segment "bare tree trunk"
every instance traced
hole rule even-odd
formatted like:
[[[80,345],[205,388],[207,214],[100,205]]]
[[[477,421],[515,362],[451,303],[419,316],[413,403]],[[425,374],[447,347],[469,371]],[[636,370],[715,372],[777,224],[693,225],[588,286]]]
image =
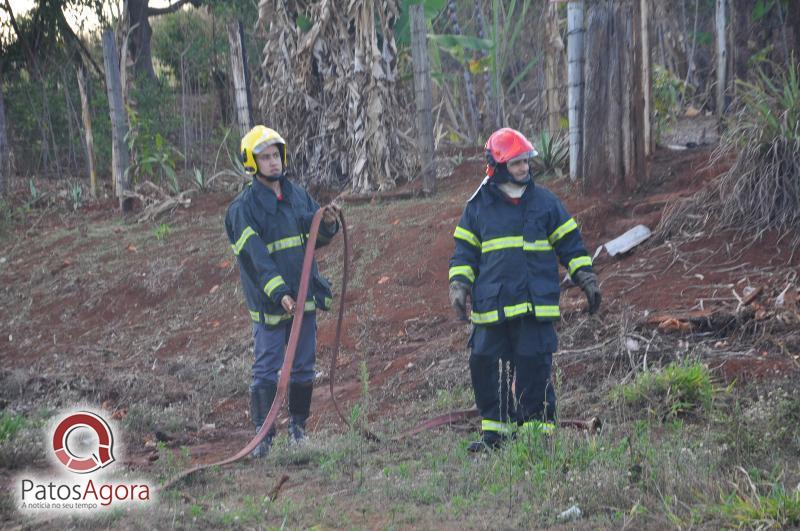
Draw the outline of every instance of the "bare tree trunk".
[[[590,6],[588,14],[585,74],[585,96],[583,138],[583,171],[586,187],[596,191],[609,192],[620,190],[631,191],[641,182],[647,179],[644,143],[644,98],[642,82],[642,56],[639,0],[600,0]]]
[[[106,80],[110,115],[112,126],[112,152],[114,161],[113,176],[116,183],[116,191],[122,212],[127,213],[131,208],[131,199],[124,197],[124,192],[130,189],[127,171],[129,164],[129,154],[124,140],[127,133],[127,113],[124,107],[120,77],[120,66],[117,62],[117,54],[114,34],[111,29],[106,29],[102,35]]]
[[[434,157],[433,117],[429,59],[428,55],[426,25],[423,6],[418,4],[410,6],[410,13],[412,48],[413,69],[416,104],[417,142],[422,159],[423,191],[427,196],[436,192],[436,170]]]
[[[10,152],[7,134],[6,119],[2,73],[2,69],[0,66],[0,198],[5,197],[10,179]]]
[[[582,178],[581,168],[582,152],[583,92],[584,44],[584,0],[571,0],[568,5],[568,103],[570,170],[570,179],[576,181]]]
[[[131,41],[131,53],[134,63],[134,69],[137,73],[151,80],[156,80],[152,59],[151,46],[152,29],[149,20],[149,0],[127,0]]]
[[[558,67],[559,59],[564,47],[560,35],[558,24],[558,5],[550,2],[547,6],[545,27],[546,35],[546,44],[545,48],[546,58],[545,75],[546,81],[545,98],[548,116],[548,126],[550,135],[554,135],[559,128],[560,116],[560,109],[558,89]]]
[[[86,73],[82,66],[77,69],[77,78],[81,101],[82,117],[85,139],[86,155],[90,180],[90,193],[93,198],[97,198],[97,189],[92,125],[86,82]]]
[[[716,0],[716,13],[715,20],[716,42],[717,68],[716,105],[716,109],[718,120],[721,121],[726,108],[727,69],[727,60],[728,56],[727,47],[727,19],[726,8],[727,0]]]
[[[252,112],[247,65],[246,52],[245,53],[242,23],[238,20],[228,25],[228,36],[230,47],[231,70],[234,84],[234,90],[237,113],[237,119],[241,136],[243,136],[249,131],[252,126]]]

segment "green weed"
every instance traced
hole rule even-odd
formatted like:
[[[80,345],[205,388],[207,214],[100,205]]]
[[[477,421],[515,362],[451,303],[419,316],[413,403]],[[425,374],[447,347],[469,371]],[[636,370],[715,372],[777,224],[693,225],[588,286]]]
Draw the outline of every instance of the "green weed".
[[[653,67],[652,86],[654,124],[657,137],[661,136],[675,121],[680,109],[681,101],[685,101],[689,86],[663,66],[654,63]]]
[[[759,529],[795,527],[800,525],[800,491],[796,490],[787,493],[782,484],[774,483],[768,485],[768,492],[761,494],[748,476],[747,486],[722,497],[722,501],[716,506],[715,510],[728,526],[734,527]]]
[[[159,441],[156,446],[159,455],[158,464],[159,473],[158,474],[159,478],[165,480],[172,477],[181,472],[189,467],[191,463],[191,459],[188,447],[182,446],[179,450],[174,450],[167,447],[164,442]]]
[[[24,428],[27,422],[24,416],[11,414],[4,412],[0,412],[0,443],[7,441],[14,438],[18,432]]]
[[[83,191],[82,186],[78,183],[76,183],[69,188],[69,197],[74,211],[79,209],[81,207],[83,200]]]
[[[546,131],[542,131],[538,139],[533,140],[538,156],[532,159],[533,169],[537,176],[561,176],[568,161],[569,151],[569,147],[566,136],[562,134],[558,134],[551,135]]]
[[[639,374],[632,383],[616,387],[611,394],[613,399],[619,400],[631,407],[643,409],[660,419],[672,418],[689,413],[711,412],[714,397],[720,390],[713,384],[711,374],[708,368],[698,361],[690,363],[673,363],[656,372],[646,372]]]
[[[161,241],[165,240],[169,235],[171,233],[171,229],[170,225],[165,223],[161,223],[154,231],[154,235],[157,241]]]

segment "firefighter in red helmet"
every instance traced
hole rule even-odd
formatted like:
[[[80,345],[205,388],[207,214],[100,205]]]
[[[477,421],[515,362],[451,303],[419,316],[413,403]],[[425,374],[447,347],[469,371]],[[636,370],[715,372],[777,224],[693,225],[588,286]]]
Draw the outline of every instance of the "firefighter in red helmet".
[[[556,400],[551,377],[552,355],[557,349],[557,336],[553,324],[560,318],[559,303],[560,285],[558,262],[566,268],[573,281],[586,293],[589,313],[598,311],[601,301],[597,279],[576,223],[555,195],[531,180],[530,159],[538,154],[525,136],[511,128],[503,128],[491,134],[485,146],[487,162],[486,179],[468,201],[454,233],[455,251],[449,263],[449,297],[452,306],[463,320],[467,319],[467,297],[471,297],[470,371],[476,404],[482,417],[481,438],[469,446],[469,451],[480,451],[497,446],[522,429],[548,433],[554,429]]]

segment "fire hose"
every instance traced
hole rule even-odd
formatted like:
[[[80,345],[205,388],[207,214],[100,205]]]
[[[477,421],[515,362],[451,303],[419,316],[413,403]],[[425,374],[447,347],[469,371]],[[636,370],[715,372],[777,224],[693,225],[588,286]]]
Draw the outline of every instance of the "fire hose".
[[[296,311],[293,317],[290,333],[279,378],[275,397],[265,420],[258,432],[242,449],[232,456],[216,462],[196,465],[175,476],[161,486],[159,490],[165,490],[181,480],[203,469],[231,464],[247,456],[266,436],[274,424],[285,399],[303,319],[303,311]],[[370,441],[381,442],[380,438],[365,428],[353,426],[343,413],[336,399],[334,391],[334,383],[340,346],[349,268],[349,250],[346,226],[343,213],[339,211],[338,216],[343,236],[343,262],[341,300],[338,313],[334,343],[331,356],[329,382],[331,400],[339,417],[344,423]],[[300,282],[296,301],[306,301],[316,242],[322,217],[323,209],[316,212],[312,220],[301,270]],[[390,440],[399,440],[426,430],[475,417],[480,413],[475,409],[455,411],[429,419],[395,436]],[[600,419],[594,418],[588,421],[580,420],[559,420],[559,426],[570,427],[594,432],[601,427]],[[298,306],[302,309],[302,303]]]

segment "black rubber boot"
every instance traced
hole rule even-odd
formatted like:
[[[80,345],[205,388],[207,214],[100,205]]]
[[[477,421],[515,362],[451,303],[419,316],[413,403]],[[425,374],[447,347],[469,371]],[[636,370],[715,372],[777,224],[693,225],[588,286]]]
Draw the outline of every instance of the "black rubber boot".
[[[307,436],[305,430],[305,424],[309,415],[313,390],[313,382],[291,382],[289,388],[289,409],[290,417],[289,428],[290,442],[301,443],[307,441]]]
[[[250,395],[251,401],[250,406],[251,418],[257,434],[265,420],[277,392],[277,384],[268,382],[260,385],[250,385]],[[269,432],[259,444],[251,453],[251,457],[256,458],[261,458],[267,455],[271,446],[275,433],[274,427],[272,427]]]
[[[506,436],[494,431],[483,431],[480,440],[471,442],[467,448],[468,451],[473,453],[484,452],[499,448],[506,440]]]

